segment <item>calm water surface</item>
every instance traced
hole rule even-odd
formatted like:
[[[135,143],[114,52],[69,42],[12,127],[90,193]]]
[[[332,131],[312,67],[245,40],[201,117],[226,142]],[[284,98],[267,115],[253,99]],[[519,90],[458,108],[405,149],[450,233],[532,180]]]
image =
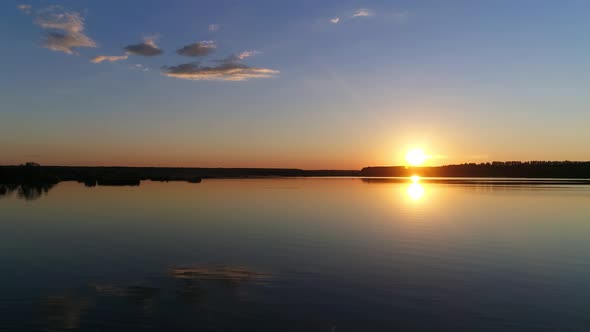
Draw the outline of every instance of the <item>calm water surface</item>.
[[[332,179],[282,179],[206,180],[199,184],[143,182],[140,187],[85,187],[77,183],[63,182],[35,200],[20,199],[17,193],[0,198],[0,330],[13,331],[49,330],[118,331],[153,330],[180,331],[441,331],[590,331],[590,186],[457,184],[396,182]]]

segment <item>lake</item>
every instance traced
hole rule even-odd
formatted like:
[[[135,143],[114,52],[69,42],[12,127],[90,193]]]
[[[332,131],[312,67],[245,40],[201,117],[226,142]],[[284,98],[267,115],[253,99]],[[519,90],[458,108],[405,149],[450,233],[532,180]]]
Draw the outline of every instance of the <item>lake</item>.
[[[590,186],[561,183],[513,183],[489,181],[452,183],[443,181],[373,180],[354,178],[281,178],[273,179],[207,179],[197,184],[181,182],[142,182],[139,187],[86,187],[76,182],[65,182],[37,195],[15,192],[0,198],[0,331],[53,331],[57,330],[108,331],[163,330],[168,331],[443,331],[590,331]]]

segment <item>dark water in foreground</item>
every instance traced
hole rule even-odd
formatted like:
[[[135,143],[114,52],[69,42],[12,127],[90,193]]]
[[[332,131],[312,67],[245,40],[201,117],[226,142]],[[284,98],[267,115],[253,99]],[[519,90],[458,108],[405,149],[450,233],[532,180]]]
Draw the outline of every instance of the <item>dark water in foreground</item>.
[[[49,330],[118,331],[153,330],[178,331],[460,331],[590,331],[590,186],[554,185],[517,185],[369,182],[358,179],[250,179],[246,180],[206,180],[199,184],[145,182],[139,187],[104,187],[86,188],[76,183],[61,183],[36,200],[21,200],[16,193],[0,199],[0,330],[13,331]]]

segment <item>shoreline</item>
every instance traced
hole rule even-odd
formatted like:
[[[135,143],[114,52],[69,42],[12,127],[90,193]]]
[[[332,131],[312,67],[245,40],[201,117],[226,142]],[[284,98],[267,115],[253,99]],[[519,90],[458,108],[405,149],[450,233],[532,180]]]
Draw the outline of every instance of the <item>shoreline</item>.
[[[419,176],[422,183],[490,184],[502,185],[521,184],[590,184],[590,162],[514,162],[502,163],[496,162],[481,164],[468,164],[426,167],[383,166],[379,167],[366,167],[360,170],[307,170],[291,168],[182,168],[140,167],[42,166],[33,163],[17,166],[0,166],[0,184],[33,185],[54,185],[63,181],[77,181],[90,187],[98,185],[118,186],[122,185],[135,186],[146,180],[165,182],[174,181],[182,181],[197,183],[207,179],[242,179],[279,178],[344,177],[359,178],[366,182],[407,182],[409,178]]]

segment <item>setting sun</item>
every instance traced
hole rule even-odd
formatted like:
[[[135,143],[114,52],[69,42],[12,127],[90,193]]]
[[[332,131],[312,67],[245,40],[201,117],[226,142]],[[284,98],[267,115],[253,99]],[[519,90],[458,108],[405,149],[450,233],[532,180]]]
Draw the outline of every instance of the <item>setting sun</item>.
[[[422,165],[426,161],[427,157],[422,149],[412,149],[407,152],[407,153],[405,158],[409,166],[418,166]]]

